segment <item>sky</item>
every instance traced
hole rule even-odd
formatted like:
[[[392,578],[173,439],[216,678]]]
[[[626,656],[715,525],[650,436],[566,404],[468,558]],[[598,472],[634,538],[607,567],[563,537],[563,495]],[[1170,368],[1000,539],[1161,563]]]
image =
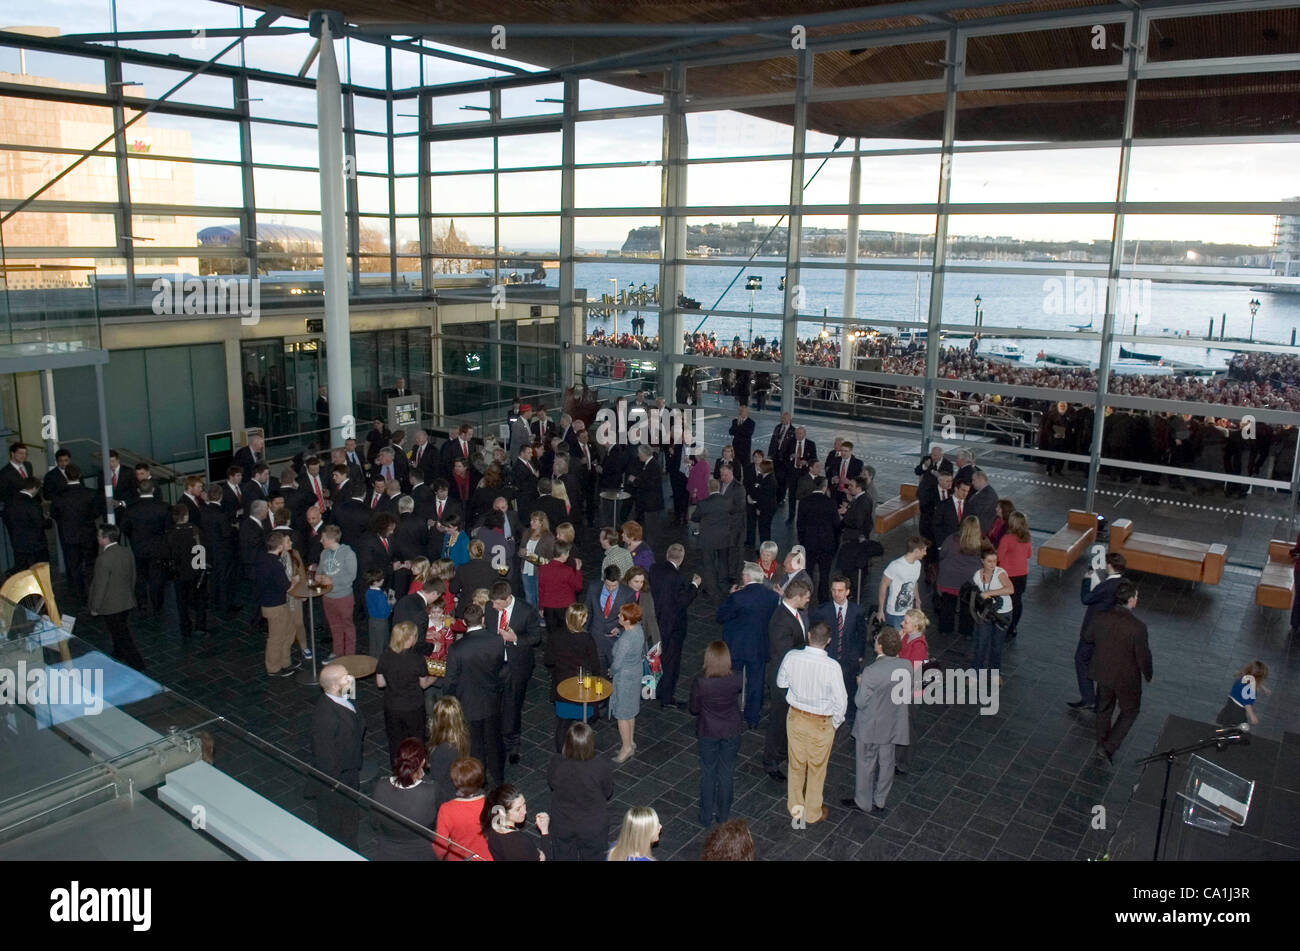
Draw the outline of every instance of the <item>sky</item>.
[[[942,172],[950,174],[952,202],[1114,201],[1120,149],[1112,148],[956,154],[945,171],[938,155],[879,156],[862,159],[862,203],[933,202]],[[1267,145],[1141,146],[1134,149],[1128,196],[1133,201],[1272,201],[1300,195],[1300,143]],[[578,162],[641,162],[627,169],[578,169],[576,180],[578,208],[655,207],[660,205],[662,130],[660,117],[578,123]],[[239,8],[205,0],[129,0],[116,5],[118,30],[186,29],[190,39],[132,43],[139,48],[191,56],[214,55],[230,40],[206,36],[203,29],[239,25]],[[700,207],[788,203],[790,160],[690,165],[687,204]],[[693,159],[790,152],[792,128],[731,111],[688,115],[689,154]],[[451,217],[492,210],[491,139],[432,145],[431,160],[434,170],[476,170],[481,173],[434,178],[435,215]],[[1272,215],[1133,215],[1126,226],[1126,240],[1190,239],[1269,246],[1272,242]],[[961,214],[950,223],[951,234],[1011,236],[1028,239],[1110,241],[1113,220],[1107,215],[1047,215]],[[111,0],[50,0],[0,12],[0,25],[54,25],[64,32],[110,30],[113,20]],[[285,209],[277,220],[309,226],[320,200],[313,172],[259,170],[256,185],[259,207]],[[502,174],[502,213],[559,211],[559,171]],[[254,160],[314,168],[317,149],[312,131],[255,124]],[[394,53],[396,85],[448,82],[499,75],[500,71],[425,57]],[[154,115],[145,120],[151,126],[190,130],[194,156],[238,158],[234,124]],[[249,39],[242,52],[249,66],[297,74],[314,42],[304,35]],[[253,84],[253,116],[315,122],[313,93]],[[833,157],[812,177],[822,159],[807,159],[805,205],[847,203],[850,159]],[[631,227],[658,222],[653,216],[583,217],[576,224],[577,244],[595,250],[620,245]],[[560,137],[558,133],[500,139],[501,168],[559,162]],[[383,48],[371,44],[338,41],[335,48],[345,80],[383,86]],[[32,53],[26,58],[29,73],[59,76],[69,82],[104,82],[89,60]],[[654,102],[655,97],[584,79],[579,95],[581,109]],[[560,97],[558,85],[512,91],[503,97],[505,115],[555,114],[562,106],[536,100]],[[519,246],[551,244],[559,219],[510,218],[502,227]],[[181,102],[230,104],[234,95],[229,80],[201,76],[182,89]],[[435,99],[434,123],[470,121],[481,113],[463,106],[486,105],[486,94]],[[383,138],[358,136],[358,170],[388,172]],[[157,95],[180,78],[169,71],[134,67],[127,75],[145,95]],[[388,214],[387,183],[360,175],[361,213]],[[228,175],[198,175],[199,203],[232,204]],[[861,226],[869,230],[932,231],[917,216],[867,215]],[[416,172],[419,146],[413,138],[396,140],[395,172]],[[386,119],[381,101],[358,103],[357,126],[379,131]],[[398,180],[397,214],[416,212],[415,179]],[[490,244],[490,222],[458,219],[457,231]],[[397,131],[415,131],[414,101],[396,104]],[[863,149],[896,149],[938,144],[912,141],[862,140]],[[835,137],[811,131],[804,144],[809,151],[830,151]],[[0,71],[18,71],[16,51],[0,47]],[[750,215],[714,213],[701,220],[746,220]],[[816,219],[824,227],[843,227],[843,215]],[[402,222],[398,229],[414,236],[414,222]],[[239,62],[238,48],[224,59]]]

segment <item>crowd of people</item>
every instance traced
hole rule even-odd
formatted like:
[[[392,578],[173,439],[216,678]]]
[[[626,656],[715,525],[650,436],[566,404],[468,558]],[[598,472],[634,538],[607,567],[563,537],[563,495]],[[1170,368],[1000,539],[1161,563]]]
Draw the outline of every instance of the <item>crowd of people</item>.
[[[653,809],[629,809],[615,842],[607,839],[618,766],[637,757],[636,722],[648,703],[679,709],[680,686],[696,723],[700,766],[699,823],[711,831],[705,857],[753,858],[753,839],[731,814],[740,737],[747,728],[764,733],[764,770],[783,786],[795,827],[824,820],[828,759],[837,728],[851,718],[856,766],[845,808],[884,813],[895,775],[906,773],[911,739],[909,706],[894,688],[931,661],[926,629],[968,638],[970,670],[1000,683],[1001,657],[1018,635],[1033,548],[1026,515],[996,491],[970,451],[935,448],[917,465],[920,532],[883,568],[878,591],[859,592],[884,548],[872,537],[878,496],[873,470],[838,436],[825,455],[787,412],[763,441],[737,379],[738,408],[718,459],[682,444],[601,446],[591,436],[591,392],[573,392],[554,422],[544,406],[512,406],[504,446],[464,425],[438,446],[424,430],[390,432],[378,419],[364,437],[324,451],[306,450],[272,476],[263,438],[253,435],[219,484],[188,476],[176,505],[161,502],[148,464],[125,468],[114,451],[95,491],[63,449],[41,484],[32,475],[26,446],[16,442],[0,478],[0,500],[19,568],[50,559],[39,496],[45,495],[62,549],[72,601],[102,621],[119,660],[144,670],[129,624],[133,614],[162,615],[168,590],[183,639],[202,633],[214,615],[243,617],[251,634],[265,636],[264,673],[283,678],[314,658],[302,624],[307,594],[321,594],[329,643],[311,733],[313,764],[331,779],[358,790],[365,725],[347,661],[364,645],[375,660],[392,775],[380,778],[373,797],[409,822],[380,821],[377,830],[382,857],[457,860],[648,860],[661,828]],[[1137,595],[1113,578],[1086,578],[1082,599],[1089,607],[1076,656],[1082,707],[1096,704],[1099,753],[1110,759],[1137,711],[1132,664],[1151,679],[1144,626],[1130,615]],[[507,775],[521,760],[524,698],[539,661],[549,673],[554,752],[546,774],[552,803],[527,832],[527,801]],[[690,608],[703,597],[722,628],[694,676],[681,671]],[[317,810],[322,831],[355,848],[359,814],[339,797],[322,797]],[[625,521],[605,525],[597,494],[607,489],[631,496]],[[618,748],[612,758],[596,753],[602,721],[613,723]],[[1051,440],[1072,427],[1068,406],[1046,424]],[[772,529],[783,508],[792,543],[782,552]],[[585,565],[578,552],[593,542],[600,554]],[[640,392],[630,410],[652,405]],[[687,570],[688,546],[701,570]]]

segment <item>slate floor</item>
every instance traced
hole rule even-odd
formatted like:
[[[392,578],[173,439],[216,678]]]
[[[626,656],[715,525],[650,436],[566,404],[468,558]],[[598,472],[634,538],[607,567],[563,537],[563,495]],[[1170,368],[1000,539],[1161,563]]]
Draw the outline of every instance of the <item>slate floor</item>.
[[[828,821],[792,830],[783,785],[768,778],[761,767],[763,733],[748,731],[742,739],[732,816],[748,819],[761,860],[1006,859],[1079,860],[1103,856],[1140,774],[1132,761],[1150,752],[1166,716],[1174,714],[1211,722],[1225,699],[1233,672],[1255,658],[1269,664],[1272,695],[1261,700],[1259,734],[1273,738],[1300,729],[1300,666],[1285,616],[1254,607],[1252,559],[1233,556],[1264,548],[1282,505],[1252,496],[1236,513],[1222,500],[1211,505],[1228,512],[1184,509],[1172,503],[1126,501],[1111,510],[1161,526],[1189,526],[1228,537],[1232,566],[1219,586],[1206,587],[1154,577],[1142,578],[1139,614],[1149,626],[1156,680],[1145,689],[1141,714],[1112,767],[1093,758],[1093,719],[1064,705],[1077,697],[1072,659],[1083,609],[1077,600],[1082,567],[1055,578],[1032,567],[1020,635],[1004,656],[1001,708],[997,716],[981,716],[974,706],[921,707],[913,711],[914,745],[909,775],[896,779],[885,820],[853,813],[837,804],[852,789],[853,745],[847,726],[837,736],[827,778]],[[263,675],[261,639],[228,624],[188,644],[153,620],[135,622],[136,637],[156,679],[297,757],[306,759],[310,713],[318,689]],[[705,836],[696,819],[699,775],[693,720],[683,709],[666,711],[646,702],[636,723],[638,754],[616,770],[615,816],[633,805],[653,805],[665,827],[656,854],[661,859],[695,859]],[[1038,543],[1063,523],[1065,509],[1082,504],[1082,476],[1046,480],[1036,468],[1013,458],[989,457],[995,486],[1028,513]],[[507,769],[508,779],[523,789],[532,812],[548,805],[545,774],[553,726],[545,668],[539,664],[526,701],[523,762]],[[310,821],[315,807],[303,800],[299,777],[249,749],[230,765],[266,794]],[[857,434],[858,451],[877,467],[884,496],[889,486],[912,479],[916,437]],[[705,645],[720,634],[714,603],[701,597],[692,608],[678,699],[684,701],[689,678],[700,666]],[[358,701],[368,720],[367,761],[386,763],[381,701],[372,681],[362,681]],[[968,665],[968,642],[934,636],[931,651],[947,667]],[[884,562],[900,553],[910,529],[901,527],[882,539],[887,557],[875,564],[864,590],[875,591]],[[715,457],[733,410],[728,406],[706,424],[706,442]],[[617,731],[607,722],[598,731],[601,755],[617,750]],[[651,537],[658,555],[681,531],[660,526]],[[777,417],[770,412],[759,415],[757,445],[765,445]],[[104,648],[109,639],[87,619],[76,632]],[[810,431],[824,454],[833,429],[809,419]],[[793,542],[781,517],[773,528],[783,552]],[[1105,829],[1092,828],[1097,805],[1105,807]],[[582,553],[587,564],[595,561],[589,536]],[[688,569],[699,561],[688,544]],[[1131,486],[1115,485],[1118,501]]]

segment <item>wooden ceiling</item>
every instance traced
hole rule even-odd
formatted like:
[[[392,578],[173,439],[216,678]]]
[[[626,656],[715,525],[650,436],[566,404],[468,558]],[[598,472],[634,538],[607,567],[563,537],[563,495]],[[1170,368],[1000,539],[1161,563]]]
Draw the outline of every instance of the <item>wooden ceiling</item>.
[[[882,6],[882,0],[801,0],[785,9],[764,0],[645,0],[335,0],[327,5],[358,26],[423,23],[483,24],[482,36],[428,37],[473,53],[491,54],[491,25],[506,25],[509,57],[522,63],[557,69],[664,45],[674,37],[511,36],[509,24],[628,24],[753,23],[751,30],[684,47],[683,56],[738,53],[762,47],[783,35],[782,27],[762,28],[773,15],[818,14]],[[1139,83],[1135,133],[1141,137],[1300,132],[1300,71],[1152,80]],[[1069,141],[1118,137],[1122,123],[1123,82],[972,92],[959,95],[958,140]],[[1300,66],[1300,8],[1156,20],[1147,42],[1149,60],[1161,62],[1204,57],[1291,54]],[[969,40],[966,53],[967,75],[1105,65],[1120,63],[1124,11],[1117,5],[1103,49],[1094,48],[1090,27],[1019,32]],[[944,102],[941,94],[809,104],[808,125],[813,131],[869,138],[941,139]],[[817,52],[813,85],[839,87],[942,78],[942,42]],[[792,91],[797,68],[793,55],[773,55],[755,62],[688,68],[687,93],[701,97],[758,95]],[[1098,6],[1097,0],[1026,0],[952,10],[938,16],[892,16],[808,29],[811,43],[845,35],[911,27],[943,28],[951,23]],[[665,78],[659,69],[602,75],[603,80],[647,92],[662,92]],[[792,106],[743,109],[751,115],[791,124]],[[278,0],[276,7],[304,17],[322,3]]]

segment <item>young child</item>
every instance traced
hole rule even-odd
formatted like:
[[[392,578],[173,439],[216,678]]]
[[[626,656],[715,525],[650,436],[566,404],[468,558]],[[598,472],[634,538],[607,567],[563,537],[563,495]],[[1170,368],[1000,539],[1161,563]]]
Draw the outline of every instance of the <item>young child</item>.
[[[368,585],[365,595],[365,605],[368,618],[369,652],[372,656],[379,657],[387,645],[390,635],[390,618],[392,611],[392,606],[387,593],[383,588],[384,572],[380,569],[373,568],[365,571],[364,578]]]
[[[1254,705],[1259,693],[1271,694],[1271,690],[1262,683],[1268,676],[1268,666],[1260,661],[1253,661],[1236,673],[1229,698],[1215,720],[1218,725],[1229,727],[1240,727],[1247,730],[1258,725],[1259,719],[1254,710]]]

